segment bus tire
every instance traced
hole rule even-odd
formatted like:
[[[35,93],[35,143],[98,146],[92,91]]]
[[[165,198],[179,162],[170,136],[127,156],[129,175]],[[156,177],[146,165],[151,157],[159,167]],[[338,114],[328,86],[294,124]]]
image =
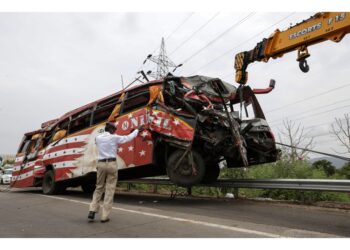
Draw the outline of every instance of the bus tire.
[[[42,188],[43,192],[45,195],[49,195],[58,194],[62,189],[60,184],[55,181],[55,175],[53,170],[47,170],[49,171],[45,172],[43,179]]]
[[[81,185],[81,187],[84,193],[89,194],[93,193],[96,187],[95,183],[91,181],[85,181],[87,182],[83,182]]]
[[[214,164],[208,163],[207,163],[206,167],[206,171],[201,183],[205,184],[209,184],[215,182],[218,178],[220,173],[220,169],[219,164],[215,163]]]
[[[204,161],[201,155],[195,151],[192,151],[194,166],[197,173],[193,173],[192,168],[187,156],[185,156],[180,164],[177,169],[174,169],[178,161],[184,153],[184,150],[175,150],[169,157],[167,163],[167,173],[171,181],[175,184],[184,187],[190,187],[199,183],[200,183],[205,173],[205,166]]]

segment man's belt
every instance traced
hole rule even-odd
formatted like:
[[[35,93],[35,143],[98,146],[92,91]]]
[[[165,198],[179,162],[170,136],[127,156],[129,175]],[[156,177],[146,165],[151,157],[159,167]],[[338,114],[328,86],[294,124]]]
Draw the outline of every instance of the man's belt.
[[[99,159],[98,162],[111,162],[116,161],[116,158],[108,158],[104,159]]]

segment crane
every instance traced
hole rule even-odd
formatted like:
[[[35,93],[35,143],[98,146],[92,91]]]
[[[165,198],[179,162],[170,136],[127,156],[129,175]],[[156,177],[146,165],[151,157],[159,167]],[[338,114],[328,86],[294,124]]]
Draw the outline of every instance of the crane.
[[[262,61],[266,62],[271,58],[275,59],[280,57],[289,52],[297,50],[297,59],[301,71],[305,73],[309,71],[309,66],[306,60],[310,55],[308,51],[308,46],[323,42],[329,40],[336,42],[340,42],[345,35],[350,32],[350,12],[320,12],[315,14],[308,19],[301,22],[291,27],[284,31],[276,30],[271,34],[269,38],[265,38],[255,46],[252,50],[241,52],[235,55],[235,60],[234,67],[236,71],[235,80],[238,83],[243,85],[247,83],[248,77],[248,72],[246,71],[249,64],[258,61]]]

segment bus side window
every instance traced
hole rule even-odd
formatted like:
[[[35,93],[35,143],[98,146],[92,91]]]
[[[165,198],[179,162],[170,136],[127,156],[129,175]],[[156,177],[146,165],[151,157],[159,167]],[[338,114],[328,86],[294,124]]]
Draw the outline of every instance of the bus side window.
[[[69,124],[70,120],[67,118],[59,123],[55,128],[50,131],[46,140],[48,140],[47,144],[48,143],[49,143],[62,139],[62,137],[60,138],[57,136],[55,135],[61,130],[66,130],[66,132],[69,128]],[[63,137],[67,135],[65,133]]]
[[[28,139],[27,136],[24,136],[21,143],[19,148],[17,152],[18,154],[23,152],[24,147]]]
[[[92,125],[98,124],[104,122],[108,119],[118,102],[119,98],[119,96],[114,96],[114,97],[101,102],[97,104],[96,108],[94,111],[92,121]]]
[[[121,114],[124,114],[147,105],[147,104],[149,101],[150,97],[150,93],[148,89],[144,90],[137,93],[131,93],[129,92],[128,96],[124,101],[124,102],[122,106]]]
[[[25,142],[25,143],[21,152],[25,154],[26,156],[29,152],[30,154],[30,151],[33,146],[33,141],[29,139]]]
[[[55,132],[54,128],[53,130],[52,128],[50,131],[45,133],[43,138],[43,142],[42,147],[45,148],[48,144],[52,138]]]
[[[184,97],[184,93],[186,93],[186,91],[181,84],[179,80],[171,79],[169,79],[164,82],[163,87],[164,100],[166,105],[171,107],[175,109],[182,108],[183,106],[183,102],[181,101]]]
[[[92,108],[90,108],[72,116],[72,117],[69,128],[69,134],[71,134],[89,127],[91,123],[91,120]]]

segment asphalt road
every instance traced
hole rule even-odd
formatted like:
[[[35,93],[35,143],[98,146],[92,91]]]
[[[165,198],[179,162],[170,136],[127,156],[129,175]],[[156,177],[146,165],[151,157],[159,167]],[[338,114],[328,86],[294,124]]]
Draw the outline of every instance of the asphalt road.
[[[318,237],[350,237],[350,212],[343,210],[257,201],[192,198],[178,197],[174,199],[164,196],[154,195],[116,194],[112,212],[110,216],[111,221],[107,223],[100,223],[98,219],[92,223],[87,222],[88,205],[92,197],[76,190],[72,190],[63,195],[55,196],[45,196],[38,190],[32,189],[30,190],[12,190],[8,192],[0,192],[0,237],[10,238],[15,237],[27,238],[34,237],[66,238],[64,237],[95,238],[106,237],[119,238],[140,237],[145,238],[162,237],[171,238],[178,237],[185,238],[189,237],[242,238],[305,237],[311,238]]]

